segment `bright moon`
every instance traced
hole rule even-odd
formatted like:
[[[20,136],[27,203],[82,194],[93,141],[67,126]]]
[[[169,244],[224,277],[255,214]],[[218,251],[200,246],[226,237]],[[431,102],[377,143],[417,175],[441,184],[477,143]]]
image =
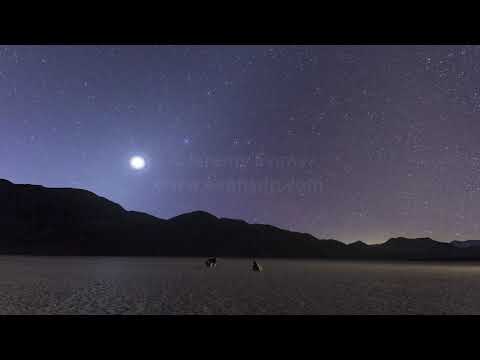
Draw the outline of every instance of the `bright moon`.
[[[143,157],[137,156],[135,156],[130,159],[130,166],[135,170],[140,170],[144,168],[145,166],[145,160]]]

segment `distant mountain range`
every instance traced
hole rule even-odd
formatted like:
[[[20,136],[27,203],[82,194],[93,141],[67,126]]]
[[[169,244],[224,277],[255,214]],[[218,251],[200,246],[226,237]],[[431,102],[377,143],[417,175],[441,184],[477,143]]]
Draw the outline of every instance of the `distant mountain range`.
[[[0,254],[122,256],[259,257],[353,259],[442,260],[480,260],[480,240],[440,242],[427,238],[393,238],[381,244],[369,245],[359,241],[347,245],[339,241],[330,239],[320,240],[309,234],[289,231],[268,225],[250,224],[244,221],[217,217],[204,211],[196,211],[165,220],[141,212],[127,211],[117,204],[86,190],[65,188],[48,188],[36,185],[19,185],[0,179]]]

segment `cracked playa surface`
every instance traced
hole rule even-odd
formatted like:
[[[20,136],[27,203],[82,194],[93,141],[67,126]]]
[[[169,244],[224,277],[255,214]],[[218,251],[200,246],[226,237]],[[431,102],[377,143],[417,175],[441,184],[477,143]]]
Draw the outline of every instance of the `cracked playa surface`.
[[[250,260],[232,259],[220,259],[216,269],[208,269],[203,265],[204,259],[130,258],[31,257],[11,256],[0,256],[0,314],[244,314],[480,314],[480,264],[404,263],[378,263],[327,261],[262,260],[265,271],[260,273],[252,272]]]

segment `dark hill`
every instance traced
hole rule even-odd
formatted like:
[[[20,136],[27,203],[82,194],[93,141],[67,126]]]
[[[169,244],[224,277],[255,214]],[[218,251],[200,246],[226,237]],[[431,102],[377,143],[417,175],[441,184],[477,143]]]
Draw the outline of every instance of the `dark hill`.
[[[5,180],[0,180],[0,225],[2,229],[0,241],[0,254],[69,255],[181,256],[230,256],[309,257],[330,256],[346,245],[337,241],[321,241],[309,235],[287,231],[267,225],[249,224],[241,220],[218,218],[206,212],[198,211],[177,216],[168,220],[159,219],[147,214],[125,210],[119,205],[85,190],[62,188],[49,188],[33,185],[17,185]]]
[[[356,241],[354,242],[349,244],[348,246],[351,248],[353,248],[364,249],[370,247],[367,244],[361,241]]]
[[[393,238],[382,244],[373,245],[357,242],[348,245],[332,239],[320,240],[308,234],[283,230],[270,225],[250,224],[242,220],[219,218],[204,211],[196,211],[165,220],[140,212],[127,211],[119,205],[85,190],[65,188],[49,188],[33,185],[17,185],[0,178],[0,254],[58,255],[152,256],[203,256],[314,258],[387,259],[480,259],[480,247],[438,242],[428,238],[413,239]]]
[[[449,243],[457,247],[463,248],[476,247],[480,247],[480,240],[469,240],[461,241],[455,240]]]

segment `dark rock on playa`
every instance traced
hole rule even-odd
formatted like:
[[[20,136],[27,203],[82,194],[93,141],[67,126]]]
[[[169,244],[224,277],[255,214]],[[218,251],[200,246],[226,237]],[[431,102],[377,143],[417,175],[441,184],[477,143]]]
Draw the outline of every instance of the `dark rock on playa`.
[[[257,261],[253,261],[252,270],[256,272],[260,272],[263,271],[263,267],[259,264],[258,265]]]

